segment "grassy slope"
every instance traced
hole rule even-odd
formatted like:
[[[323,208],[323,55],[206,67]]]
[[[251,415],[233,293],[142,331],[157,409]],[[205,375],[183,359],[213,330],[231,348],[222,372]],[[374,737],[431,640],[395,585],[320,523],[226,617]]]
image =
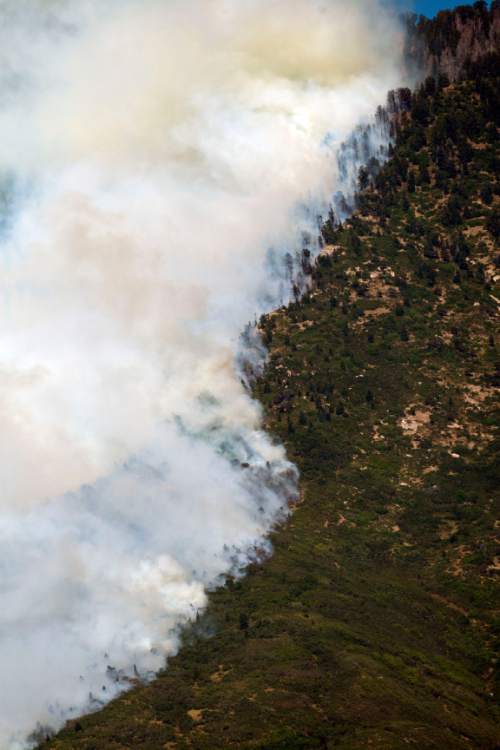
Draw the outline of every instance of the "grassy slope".
[[[315,290],[303,301],[268,317],[261,323],[270,344],[270,364],[254,392],[264,402],[268,428],[283,440],[302,473],[303,498],[287,525],[275,532],[273,558],[252,568],[247,578],[213,593],[207,616],[187,636],[183,651],[152,684],[135,689],[96,714],[77,721],[44,746],[45,750],[134,750],[347,748],[495,748],[500,740],[495,731],[495,638],[498,634],[495,541],[495,457],[495,398],[499,290],[495,291],[495,220],[500,200],[493,176],[498,168],[498,130],[490,124],[493,116],[491,86],[499,86],[483,69],[480,85],[470,81],[421,96],[414,104],[414,118],[400,133],[394,157],[377,179],[378,189],[364,192],[357,216],[341,230],[325,227],[328,255],[315,267]]]

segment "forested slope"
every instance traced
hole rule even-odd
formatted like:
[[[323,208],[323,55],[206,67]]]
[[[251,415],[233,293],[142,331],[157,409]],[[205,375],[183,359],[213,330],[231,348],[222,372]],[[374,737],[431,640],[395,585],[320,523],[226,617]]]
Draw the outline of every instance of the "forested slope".
[[[273,534],[274,557],[255,564],[247,577],[213,593],[208,612],[186,637],[183,650],[151,685],[140,686],[94,715],[76,721],[42,747],[60,750],[237,750],[440,748],[493,750],[498,747],[498,574],[500,570],[498,539],[498,357],[500,196],[497,178],[499,162],[499,57],[493,54],[464,69],[461,80],[429,79],[414,96],[403,91],[410,112],[399,117],[392,157],[382,169],[374,162],[361,175],[359,207],[352,219],[340,226],[330,219],[322,228],[324,252],[313,269],[310,294],[260,321],[269,352],[268,368],[255,385],[255,395],[264,403],[268,429],[284,442],[301,472],[302,497],[288,523]]]

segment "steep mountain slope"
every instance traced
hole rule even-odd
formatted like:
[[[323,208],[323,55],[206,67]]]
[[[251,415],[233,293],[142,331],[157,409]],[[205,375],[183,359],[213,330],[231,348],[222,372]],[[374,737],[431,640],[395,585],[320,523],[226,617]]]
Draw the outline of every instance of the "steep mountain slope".
[[[271,560],[256,562],[247,577],[213,593],[207,614],[185,637],[185,647],[153,684],[138,687],[100,712],[73,723],[43,746],[46,750],[158,750],[291,750],[295,748],[396,749],[408,747],[493,750],[498,747],[498,522],[498,362],[500,193],[497,178],[499,162],[499,56],[493,53],[472,64],[463,61],[461,80],[429,79],[415,95],[399,92],[409,111],[399,116],[392,158],[381,170],[375,163],[361,173],[358,212],[340,227],[330,218],[321,230],[325,251],[312,271],[312,289],[305,298],[261,320],[261,328],[271,355],[264,375],[255,385],[255,395],[264,403],[268,428],[282,440],[302,473],[302,497],[289,522],[274,533],[274,554]]]
[[[471,5],[460,6],[453,11],[446,10],[439,12],[435,19],[430,20],[423,16],[409,15],[407,23],[406,53],[410,70],[417,68],[419,75],[424,77],[445,74],[452,82],[461,75],[467,63],[479,60],[486,54],[497,52],[500,42],[500,0],[493,0],[489,10],[487,3],[482,0]]]

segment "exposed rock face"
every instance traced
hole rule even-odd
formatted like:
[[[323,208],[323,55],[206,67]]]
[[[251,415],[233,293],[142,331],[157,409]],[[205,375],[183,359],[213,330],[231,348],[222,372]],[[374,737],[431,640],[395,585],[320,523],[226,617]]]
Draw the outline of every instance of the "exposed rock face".
[[[422,16],[413,15],[408,18],[408,33],[406,47],[406,56],[410,68],[417,66],[417,78],[445,75],[452,81],[457,80],[468,63],[476,61],[487,54],[497,52],[500,46],[500,0],[493,0],[490,10],[485,2],[477,2],[473,5],[459,7],[452,11],[441,11],[432,21]]]

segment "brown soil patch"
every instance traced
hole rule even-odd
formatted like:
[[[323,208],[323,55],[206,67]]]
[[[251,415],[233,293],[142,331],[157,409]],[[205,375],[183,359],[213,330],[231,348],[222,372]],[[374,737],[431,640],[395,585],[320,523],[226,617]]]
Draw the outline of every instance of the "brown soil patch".
[[[217,684],[221,682],[227,674],[229,674],[231,670],[224,670],[223,665],[219,665],[218,671],[215,672],[211,674],[209,678],[212,682]]]
[[[494,556],[492,564],[489,565],[487,569],[490,572],[495,573],[500,572],[500,556]]]
[[[203,710],[199,709],[192,709],[187,711],[187,714],[194,722],[198,723],[202,721],[203,719]]]
[[[459,529],[459,525],[456,521],[448,520],[441,528],[439,532],[439,537],[442,541],[446,541],[452,537],[453,535],[457,533]]]
[[[400,423],[401,428],[406,436],[413,436],[417,434],[430,423],[431,415],[432,413],[430,409],[423,407],[418,408],[411,406],[405,410],[405,415],[401,418]]]

